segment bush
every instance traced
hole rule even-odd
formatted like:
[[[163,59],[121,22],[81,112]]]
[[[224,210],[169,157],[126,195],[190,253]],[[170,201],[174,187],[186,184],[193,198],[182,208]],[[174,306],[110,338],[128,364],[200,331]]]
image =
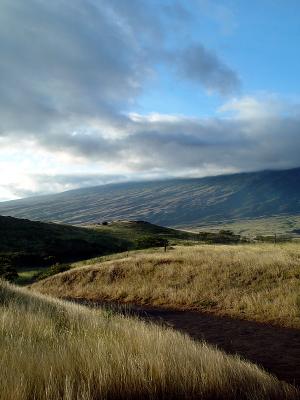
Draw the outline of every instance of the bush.
[[[44,272],[41,273],[36,276],[36,279],[39,280],[45,279],[49,277],[57,274],[63,272],[67,271],[71,268],[69,264],[62,264],[56,263]]]
[[[168,246],[168,240],[164,238],[157,236],[146,236],[137,240],[137,245],[135,246],[139,249],[157,247],[164,247]]]
[[[241,236],[239,235],[234,234],[234,232],[230,230],[221,230],[217,233],[209,232],[200,232],[198,236],[199,239],[211,244],[226,244],[239,243],[241,240]]]
[[[0,278],[6,280],[10,282],[14,282],[18,277],[18,275],[17,271],[13,266],[9,265],[0,265]]]

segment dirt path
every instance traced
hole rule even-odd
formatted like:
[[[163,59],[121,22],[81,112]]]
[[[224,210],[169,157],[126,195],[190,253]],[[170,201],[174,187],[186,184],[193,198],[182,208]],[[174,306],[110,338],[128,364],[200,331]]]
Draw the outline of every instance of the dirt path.
[[[166,325],[185,333],[197,340],[204,340],[208,343],[215,346],[231,354],[238,354],[247,359],[263,367],[268,371],[272,373],[280,379],[296,385],[300,387],[300,330],[276,327],[270,325],[201,313],[189,311],[178,311],[155,308],[146,308],[138,306],[122,306],[109,303],[105,303],[87,302],[81,299],[76,301],[90,305],[115,308],[117,312],[126,313],[137,315],[142,319]]]

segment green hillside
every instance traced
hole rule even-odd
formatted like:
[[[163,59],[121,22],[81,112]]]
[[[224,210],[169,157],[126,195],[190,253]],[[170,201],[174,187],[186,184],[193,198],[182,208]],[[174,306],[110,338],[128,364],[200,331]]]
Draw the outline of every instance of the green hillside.
[[[100,233],[104,234],[108,233],[109,235],[118,239],[121,239],[129,243],[131,247],[137,247],[138,243],[143,239],[154,237],[158,237],[169,241],[186,240],[199,240],[198,235],[193,234],[189,232],[186,232],[175,229],[168,228],[160,226],[144,221],[135,221],[121,220],[119,221],[114,221],[106,223],[106,222],[99,224],[90,225],[89,227],[95,230]]]
[[[52,223],[45,223],[0,216],[0,274],[14,278],[17,271],[29,278],[33,271],[37,273],[41,269],[46,269],[56,264],[61,264],[83,259],[115,253],[132,249],[160,246],[163,246],[166,240],[172,241],[193,239],[195,235],[167,228],[157,226],[144,222],[125,221],[112,223],[108,225],[87,227],[77,227]]]
[[[279,171],[268,171],[228,175],[195,179],[177,179],[161,181],[121,183],[89,188],[80,189],[57,194],[0,203],[0,214],[38,220],[60,222],[72,224],[90,224],[110,220],[124,219],[139,220],[146,220],[152,223],[160,225],[178,227],[218,224],[234,220],[241,221],[256,218],[267,218],[277,216],[300,216],[300,168],[291,170]],[[296,223],[290,228],[296,230],[300,228]]]

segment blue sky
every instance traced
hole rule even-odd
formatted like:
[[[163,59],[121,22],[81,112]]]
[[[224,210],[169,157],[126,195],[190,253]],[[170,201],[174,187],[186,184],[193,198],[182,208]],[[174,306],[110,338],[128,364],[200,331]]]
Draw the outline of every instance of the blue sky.
[[[0,200],[7,200],[36,194],[56,192],[74,188],[127,180],[154,179],[175,176],[201,176],[235,172],[300,167],[300,161],[300,58],[299,54],[300,32],[300,2],[275,0],[248,1],[188,0],[52,0],[2,0],[0,7],[0,94]]]
[[[227,1],[199,2],[195,7],[196,2],[189,2],[188,11],[193,14],[193,21],[188,24],[188,33],[195,41],[199,40],[223,58],[238,74],[242,82],[240,94],[273,93],[299,101],[300,85],[299,75],[300,67],[300,1],[253,1],[249,2],[245,1]],[[139,100],[141,109],[145,112],[152,111],[168,113],[183,113],[189,115],[200,116],[214,114],[216,109],[223,103],[224,99],[218,95],[210,96],[202,89],[186,82],[179,81],[174,85],[174,79],[170,78],[167,69],[162,69],[159,78]]]

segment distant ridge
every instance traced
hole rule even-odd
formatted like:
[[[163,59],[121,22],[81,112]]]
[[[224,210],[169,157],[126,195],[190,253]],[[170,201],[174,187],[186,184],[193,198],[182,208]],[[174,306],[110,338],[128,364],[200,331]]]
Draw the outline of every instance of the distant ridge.
[[[0,214],[36,220],[60,222],[72,224],[86,224],[109,220],[125,219],[146,220],[152,223],[167,226],[195,226],[199,224],[219,223],[226,221],[276,216],[300,215],[300,168],[288,170],[252,172],[201,178],[185,179],[173,179],[161,181],[119,183],[74,190],[52,195],[40,196],[0,203]]]

